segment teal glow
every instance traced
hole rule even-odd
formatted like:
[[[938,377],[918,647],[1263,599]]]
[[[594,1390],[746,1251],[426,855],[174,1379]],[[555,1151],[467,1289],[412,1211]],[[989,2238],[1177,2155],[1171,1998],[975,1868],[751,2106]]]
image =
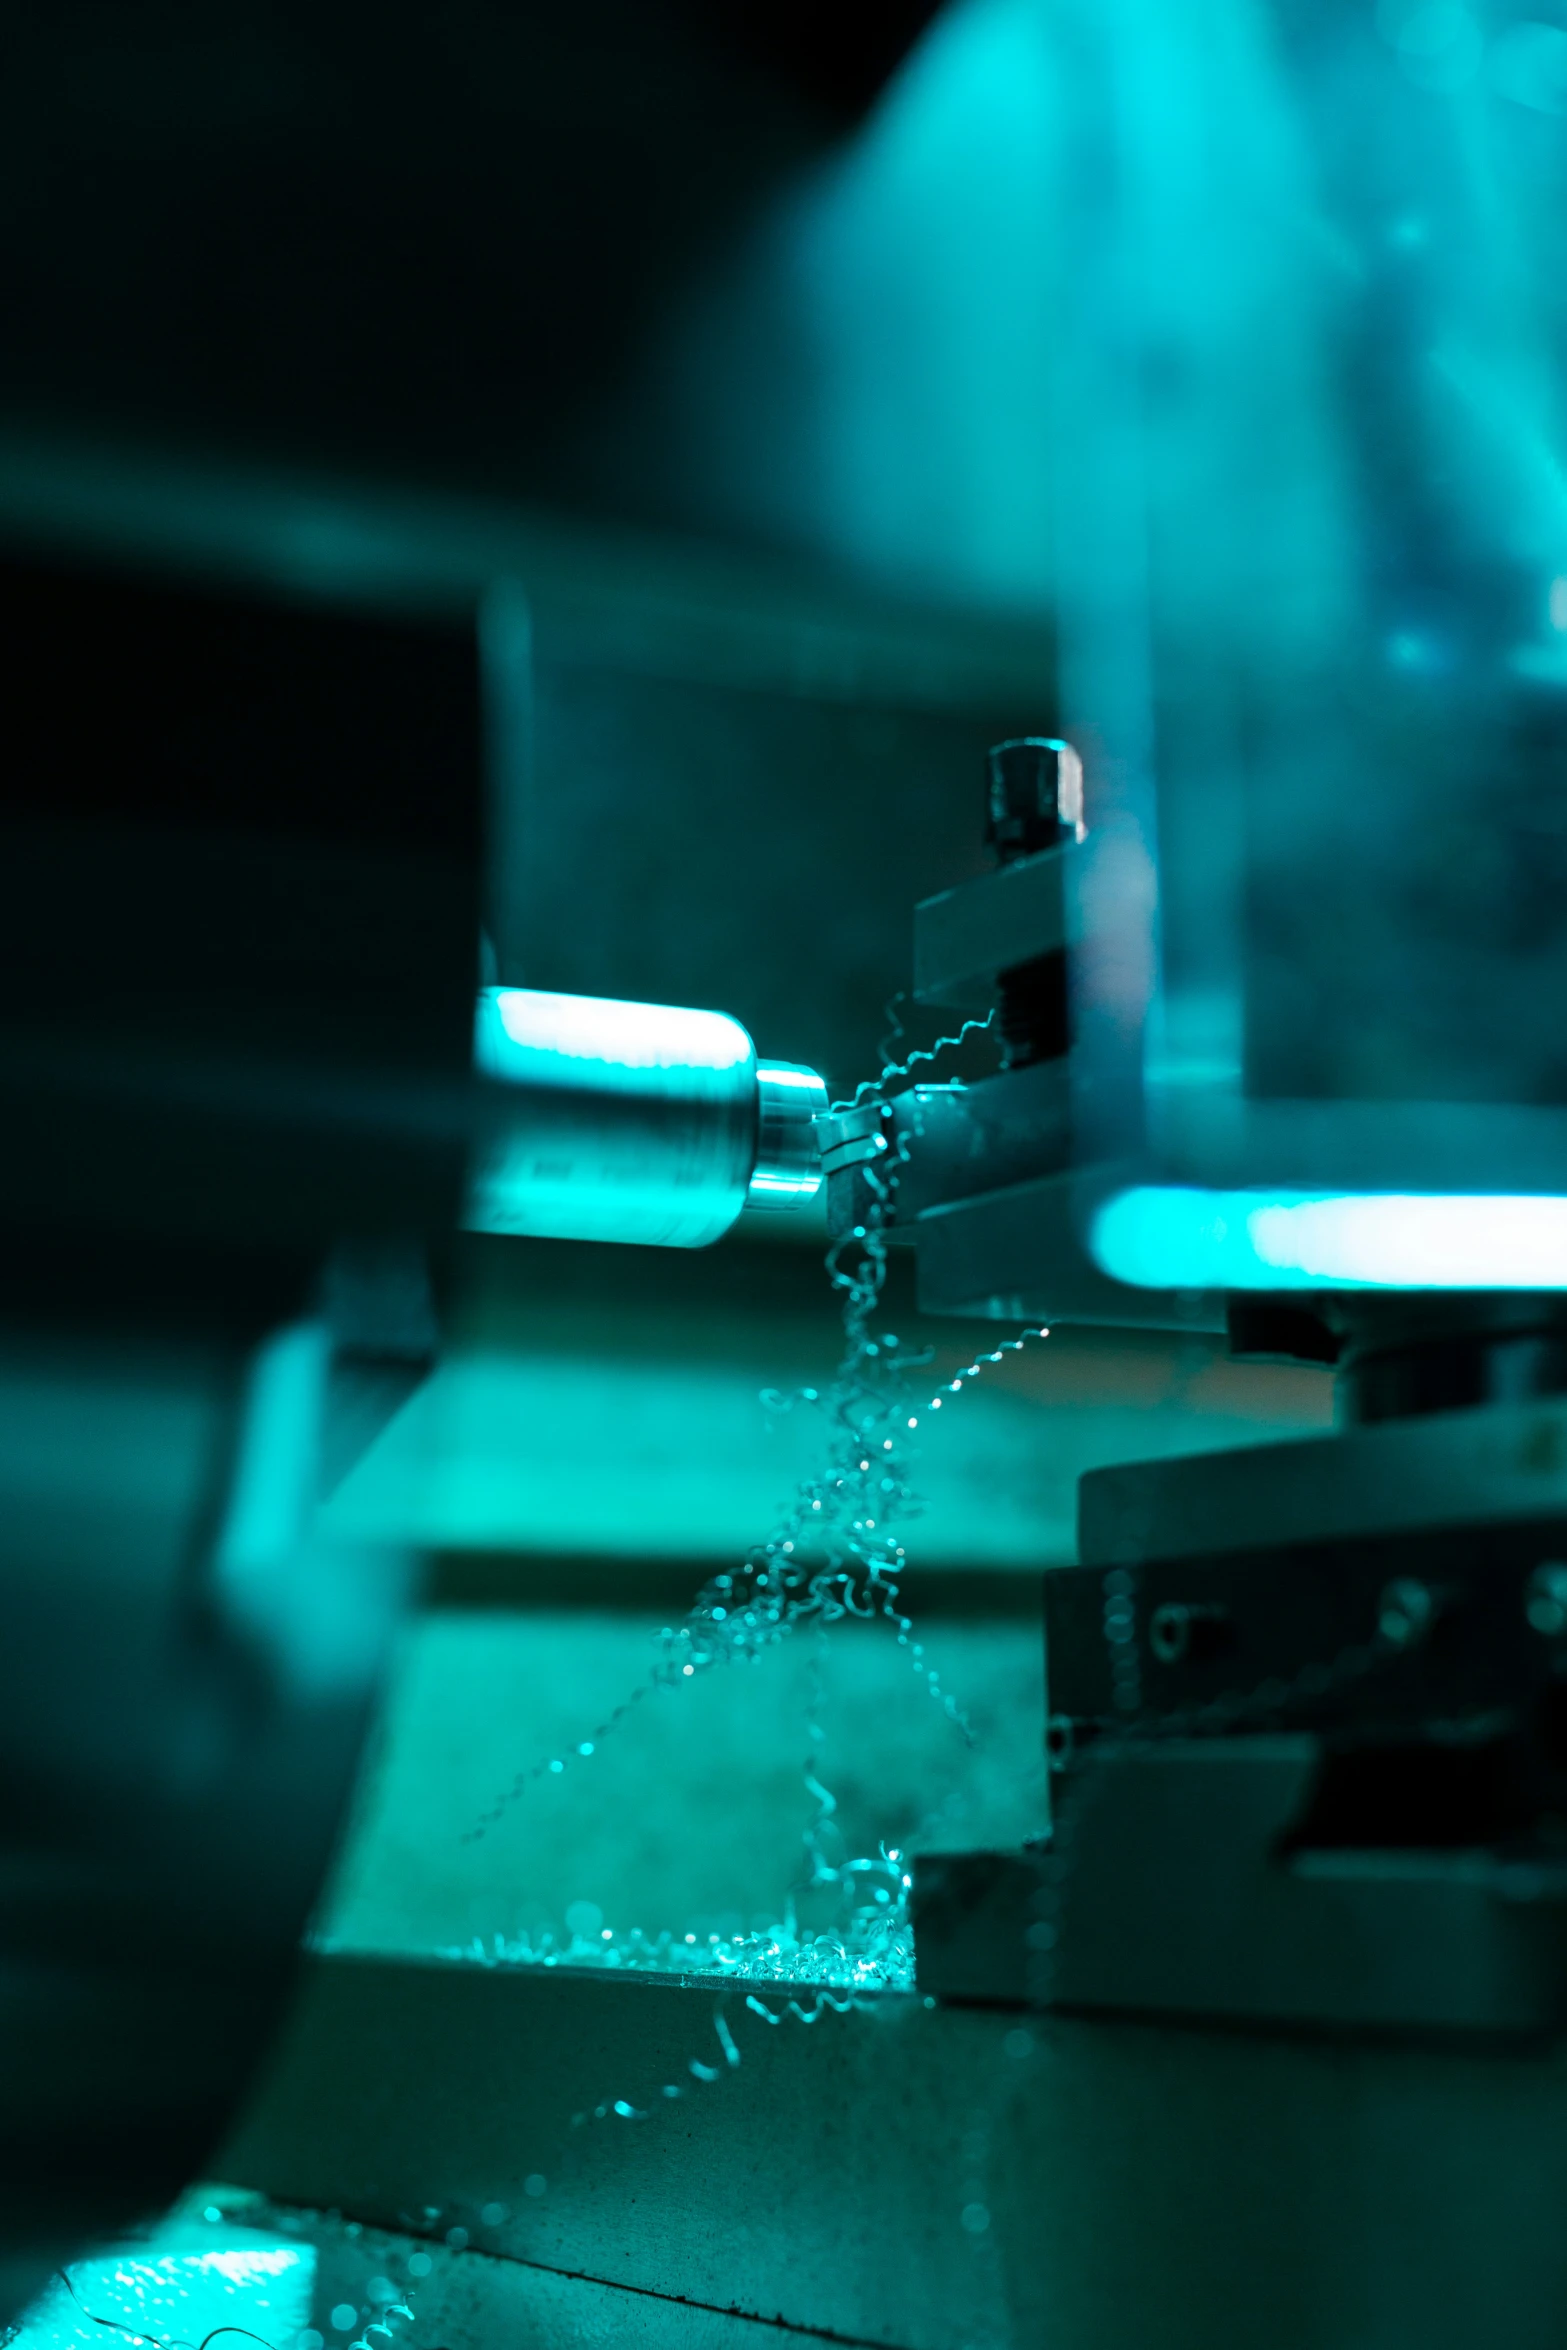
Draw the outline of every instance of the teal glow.
[[[10,2333],[13,2350],[101,2350],[107,2338],[129,2346],[200,2342],[216,2334],[274,2345],[294,2345],[310,2318],[316,2259],[313,2245],[281,2245],[256,2232],[236,2229],[214,2209],[212,2219],[223,2223],[223,2240],[213,2248],[193,2242],[169,2248],[142,2245],[93,2254],[58,2272]]]
[[[593,1967],[616,1971],[705,1976],[749,1982],[815,1986],[819,1992],[910,1991],[915,1987],[913,1936],[901,1899],[912,1881],[893,1854],[885,1868],[889,1886],[879,1888],[885,1908],[871,1901],[858,1905],[842,1931],[802,1932],[786,1920],[764,1929],[726,1934],[616,1932],[606,1926],[583,1928],[574,1912],[603,1916],[595,1903],[574,1903],[567,1915],[567,1933],[560,1937],[549,1929],[507,1937],[499,1934],[440,1950],[443,1959],[486,1966]],[[823,2004],[820,1996],[813,2012],[795,2009],[801,2020],[814,2021]]]
[[[1034,611],[1048,604],[1055,573],[1048,418],[1057,330],[1050,287],[1057,85],[1050,21],[1035,0],[959,0],[941,12],[888,86],[858,136],[786,190],[677,325],[669,357],[691,474],[724,516],[816,548],[871,574]]]
[[[764,1172],[753,1177],[748,1189],[746,1205],[750,1208],[791,1207],[809,1204],[821,1190],[820,1174],[812,1171],[807,1173],[782,1173]]]
[[[477,1064],[484,1073],[504,1082],[629,1089],[638,1073],[657,1071],[719,1072],[748,1067],[753,1058],[751,1041],[739,1023],[719,1013],[529,990],[500,988],[483,990],[478,1005],[475,1046]]]
[[[756,1159],[757,1065],[750,1039],[740,1024],[720,1013],[528,990],[487,987],[478,992],[474,1065],[493,1088],[489,1129],[474,1157],[465,1217],[470,1230],[682,1247],[706,1246],[730,1228],[744,1206]]]
[[[1135,1286],[1174,1289],[1297,1289],[1340,1287],[1567,1290],[1567,1198],[1552,1195],[1328,1194],[1204,1190],[1148,1186],[1123,1191],[1097,1210],[1090,1236],[1091,1252],[1108,1275]]]

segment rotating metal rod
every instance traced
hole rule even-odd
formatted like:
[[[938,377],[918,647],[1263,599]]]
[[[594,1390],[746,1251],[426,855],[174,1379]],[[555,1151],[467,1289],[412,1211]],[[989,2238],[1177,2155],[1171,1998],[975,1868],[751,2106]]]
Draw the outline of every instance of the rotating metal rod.
[[[519,989],[485,988],[478,999],[475,1052],[483,1099],[464,1222],[478,1231],[683,1247],[703,1247],[730,1229],[743,1208],[798,1209],[815,1197],[823,1180],[813,1120],[828,1108],[825,1083],[812,1069],[759,1060],[745,1028],[723,1014]]]

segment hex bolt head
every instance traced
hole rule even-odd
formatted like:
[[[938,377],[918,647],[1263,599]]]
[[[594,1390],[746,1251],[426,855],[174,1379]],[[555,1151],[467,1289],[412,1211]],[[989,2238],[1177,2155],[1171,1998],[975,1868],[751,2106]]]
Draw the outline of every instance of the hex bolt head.
[[[1429,1586],[1415,1578],[1396,1578],[1385,1587],[1378,1602],[1377,1630],[1382,1639],[1394,1648],[1412,1648],[1426,1637],[1437,1614],[1437,1601]]]
[[[1148,1624],[1148,1643],[1155,1661],[1170,1666],[1185,1662],[1204,1663],[1224,1655],[1234,1645],[1234,1629],[1228,1608],[1221,1603],[1209,1602],[1165,1602],[1154,1609]]]
[[[1058,1772],[1066,1770],[1072,1763],[1076,1749],[1076,1728],[1072,1717],[1062,1714],[1054,1714],[1047,1722],[1045,1738],[1046,1753],[1050,1770]]]
[[[1524,1598],[1526,1620],[1531,1629],[1544,1638],[1557,1639],[1567,1633],[1567,1563],[1546,1560],[1536,1568],[1526,1587]]]
[[[1058,738],[1016,738],[994,745],[989,752],[986,839],[1002,864],[1083,836],[1083,774],[1080,756],[1070,744]]]
[[[1172,1664],[1182,1661],[1187,1655],[1191,1642],[1191,1610],[1180,1603],[1165,1603],[1154,1610],[1149,1626],[1149,1646],[1156,1659],[1162,1664]]]

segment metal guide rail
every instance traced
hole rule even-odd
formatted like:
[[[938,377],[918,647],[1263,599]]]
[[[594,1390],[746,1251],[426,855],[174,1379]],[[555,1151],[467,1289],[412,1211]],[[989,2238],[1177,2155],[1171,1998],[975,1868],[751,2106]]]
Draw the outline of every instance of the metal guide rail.
[[[1082,1482],[1081,1565],[1044,1579],[1057,1817],[1052,1845],[1023,1853],[928,1860],[916,1868],[916,1937],[921,1985],[947,1996],[1002,1996],[1089,2009],[1196,2014],[1381,2032],[1551,2033],[1567,2022],[1567,1517],[1560,1488],[1560,1401],[1430,1415],[1289,1446],[1096,1472]],[[1435,1460],[1467,1482],[1468,1516],[1452,1522]],[[1379,1520],[1357,1507],[1368,1482],[1377,1488]]]
[[[420,2259],[408,2350],[477,2350],[490,2343],[723,2345],[796,2337],[902,2350],[1026,2350],[1066,2341],[1076,2350],[1242,2350],[1399,2338],[1455,2349],[1489,2337],[1532,2350],[1554,2345],[1567,2057],[1357,2044],[1037,2016],[880,1993],[806,2026],[701,1983],[336,1957],[314,1957],[287,2039],[219,2170],[325,2244],[322,2296],[365,2304],[360,2278]],[[676,2102],[658,2095],[696,2056],[716,2076]],[[757,2005],[783,2016],[783,1993],[764,1986]],[[739,2061],[728,2062],[714,2029],[720,2012]]]

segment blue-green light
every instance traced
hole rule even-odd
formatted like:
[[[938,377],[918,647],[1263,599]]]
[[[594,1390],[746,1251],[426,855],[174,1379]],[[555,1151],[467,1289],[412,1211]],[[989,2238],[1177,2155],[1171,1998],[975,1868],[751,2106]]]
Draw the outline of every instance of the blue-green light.
[[[197,2342],[217,2334],[273,2345],[300,2343],[310,2314],[317,2252],[310,2244],[279,2245],[254,2231],[236,2229],[216,2206],[205,2217],[224,2230],[219,2245],[209,2248],[187,2239],[170,2246],[141,2244],[80,2259],[57,2273],[7,2337],[20,2350],[98,2350],[108,2336],[133,2350],[138,2343],[150,2350],[170,2341]]]
[[[491,986],[477,997],[475,1066],[491,1086],[489,1128],[475,1157],[465,1218],[471,1228],[490,1232],[688,1247],[705,1246],[730,1228],[745,1204],[757,1157],[757,1064],[750,1038],[737,1022],[720,1013]]]
[[[1089,1245],[1102,1268],[1118,1281],[1149,1288],[1273,1290],[1342,1287],[1553,1290],[1567,1288],[1567,1198],[1547,1195],[1339,1194],[1200,1190],[1186,1187],[1140,1186],[1113,1196],[1094,1216]]]

